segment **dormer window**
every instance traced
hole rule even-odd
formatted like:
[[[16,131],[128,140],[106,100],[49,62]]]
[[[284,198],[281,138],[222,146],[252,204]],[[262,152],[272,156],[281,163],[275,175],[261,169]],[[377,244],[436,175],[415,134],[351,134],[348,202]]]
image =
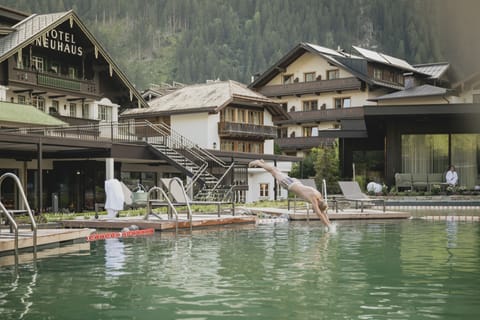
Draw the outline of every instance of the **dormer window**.
[[[375,67],[374,70],[374,79],[382,80],[382,76],[383,74],[382,69]]]
[[[340,73],[338,69],[333,69],[335,70],[328,70],[327,73],[327,80],[332,80],[340,78]]]

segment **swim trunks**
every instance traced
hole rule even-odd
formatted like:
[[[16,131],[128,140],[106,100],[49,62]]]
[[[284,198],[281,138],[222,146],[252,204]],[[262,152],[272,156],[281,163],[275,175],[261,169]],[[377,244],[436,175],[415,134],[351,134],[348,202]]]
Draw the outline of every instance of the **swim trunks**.
[[[282,174],[282,176],[280,180],[279,178],[279,183],[280,185],[288,190],[292,187],[292,185],[296,183],[301,183],[297,179],[289,177],[289,176]]]

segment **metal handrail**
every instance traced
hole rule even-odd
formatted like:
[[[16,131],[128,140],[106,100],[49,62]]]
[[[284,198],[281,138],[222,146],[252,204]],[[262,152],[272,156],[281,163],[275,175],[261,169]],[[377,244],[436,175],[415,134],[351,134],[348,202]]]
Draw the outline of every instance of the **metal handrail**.
[[[194,149],[198,151],[196,152],[205,155],[201,159],[207,158],[222,166],[226,166],[225,162],[224,162],[219,158],[214,155],[210,152],[205,149],[199,147],[198,145],[174,130],[169,126],[164,123],[153,124],[145,119],[145,123],[146,123],[152,127],[158,128],[163,133],[170,136],[174,141],[179,142],[181,146],[187,147],[190,149]]]
[[[31,228],[33,236],[33,241],[34,255],[37,251],[37,226],[26,196],[20,181],[18,177],[15,174],[7,172],[0,176],[0,196],[1,194],[1,188],[3,181],[7,178],[12,178],[16,184],[20,194],[23,203],[27,210],[28,215],[30,219],[31,224]],[[8,219],[9,214],[2,204],[2,209],[6,214]],[[16,238],[17,244],[17,250],[18,248],[18,225],[17,228],[17,240]]]
[[[207,150],[198,146],[187,138],[176,132],[169,125],[162,123],[154,124],[146,120],[140,123],[122,122],[97,123],[93,124],[64,127],[66,126],[55,127],[7,129],[0,129],[1,133],[24,134],[63,137],[71,139],[103,141],[114,141],[130,143],[148,143],[155,148],[155,144],[159,144],[176,152],[185,159],[186,163],[180,164],[193,174],[186,187],[187,192],[192,190],[195,184],[201,179],[210,178],[215,185],[211,188],[212,182],[208,188],[210,193],[214,192],[234,166],[226,163],[216,156]],[[207,169],[214,165],[226,170],[219,179]]]
[[[161,217],[154,213],[153,214],[152,208],[151,201],[150,197],[154,190],[155,191],[160,191],[163,197],[167,202],[170,207],[173,211],[175,215],[175,223],[176,231],[178,231],[178,213],[176,209],[163,189],[157,186],[153,186],[147,193],[147,202],[146,213],[144,217],[144,220],[148,220],[149,216],[152,215],[156,216],[157,218],[161,219]]]
[[[19,255],[18,248],[18,226],[14,219],[9,213],[1,201],[0,202],[0,209],[5,215],[9,222],[10,228],[12,231],[12,227],[15,232],[14,237],[14,246],[15,258],[18,259],[18,253]]]

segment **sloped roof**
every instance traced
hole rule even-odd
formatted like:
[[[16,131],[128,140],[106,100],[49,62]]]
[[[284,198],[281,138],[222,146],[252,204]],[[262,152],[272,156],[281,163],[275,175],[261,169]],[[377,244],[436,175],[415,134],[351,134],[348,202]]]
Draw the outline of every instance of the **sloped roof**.
[[[11,54],[16,52],[17,50],[40,36],[42,32],[46,31],[55,27],[64,21],[62,18],[67,16],[73,12],[71,11],[64,12],[38,15],[34,14],[23,20],[12,27],[17,30],[0,39],[0,61],[7,59]]]
[[[26,105],[0,101],[0,124],[7,124],[10,126],[23,125],[27,124],[33,126],[64,126],[68,124],[39,110],[31,105]]]
[[[387,82],[376,80],[368,76],[367,62],[370,61],[397,68],[401,70],[412,72],[423,75],[406,61],[385,54],[354,46],[352,46],[360,55],[355,55],[342,50],[335,50],[309,43],[300,43],[291,50],[278,61],[252,82],[249,86],[251,88],[257,88],[261,87],[267,83],[280,73],[293,62],[306,52],[309,52],[320,56],[327,60],[331,64],[344,69],[366,83],[390,88],[398,90],[403,90],[402,86]]]
[[[447,71],[451,65],[447,62],[438,62],[440,63],[436,63],[420,64],[414,65],[414,68],[418,71],[425,74],[429,75],[431,79],[438,79],[444,75]]]
[[[356,46],[352,46],[362,57],[369,61],[372,61],[402,69],[407,71],[418,72],[415,68],[406,61],[383,53],[363,48]]]
[[[126,87],[130,90],[131,96],[135,96],[144,107],[148,105],[141,95],[131,83],[126,76],[110,57],[106,51],[95,38],[75,13],[74,11],[70,10],[69,11],[49,14],[34,14],[12,26],[15,30],[6,36],[0,39],[0,62],[4,61],[17,52],[27,46],[47,32],[55,28],[69,19],[71,26],[75,22],[85,35],[112,68]]]
[[[130,116],[152,114],[164,114],[205,112],[217,112],[224,107],[233,102],[238,102],[270,106],[275,106],[280,110],[282,110],[274,101],[248,88],[244,85],[235,81],[230,80],[228,81],[223,81],[192,85],[184,87],[165,95],[152,100],[149,108],[142,108],[130,109],[123,112],[121,116]]]
[[[377,101],[398,99],[413,98],[425,97],[436,96],[444,96],[450,93],[448,89],[430,85],[426,84],[395,92],[385,95],[374,98],[368,99],[370,101]]]

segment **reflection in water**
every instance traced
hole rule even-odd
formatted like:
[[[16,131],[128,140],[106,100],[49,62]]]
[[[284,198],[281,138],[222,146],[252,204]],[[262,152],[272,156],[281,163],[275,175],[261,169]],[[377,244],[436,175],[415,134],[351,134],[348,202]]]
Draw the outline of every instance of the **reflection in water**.
[[[407,221],[340,222],[336,233],[325,233],[321,223],[306,223],[298,222],[274,226],[268,225],[245,229],[214,229],[190,234],[168,235],[160,234],[146,238],[113,239],[93,243],[90,256],[66,256],[40,261],[32,292],[28,290],[34,272],[25,267],[22,268],[16,289],[12,291],[11,267],[0,268],[0,319],[19,319],[26,309],[24,319],[201,319],[408,319],[476,319],[480,311],[477,303],[480,292],[480,251],[478,247],[479,224],[457,222],[455,226],[416,220]],[[455,253],[451,262],[446,264],[446,245]]]
[[[105,239],[105,273],[107,278],[112,277],[117,277],[125,273],[123,270],[125,262],[125,246],[121,239],[115,238],[110,239]]]
[[[446,224],[447,242],[446,249],[448,253],[448,257],[447,262],[451,262],[450,261],[453,256],[453,252],[451,250],[452,248],[456,248],[457,234],[457,223],[456,221],[452,219],[453,220],[448,220],[447,219]]]

